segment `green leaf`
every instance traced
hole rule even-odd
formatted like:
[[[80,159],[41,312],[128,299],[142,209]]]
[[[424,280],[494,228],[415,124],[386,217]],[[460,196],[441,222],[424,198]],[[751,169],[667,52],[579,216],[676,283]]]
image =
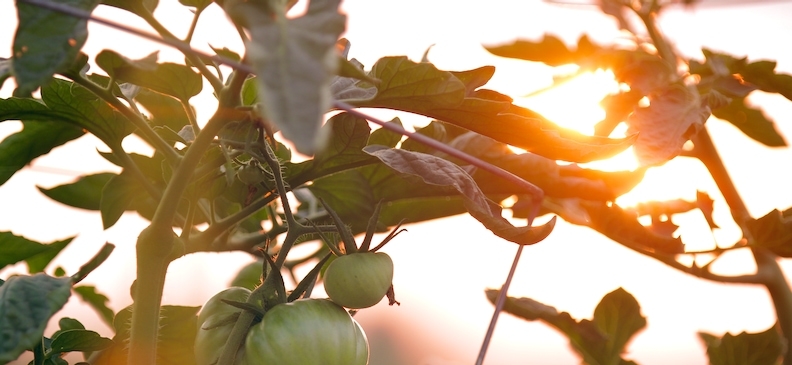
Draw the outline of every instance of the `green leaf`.
[[[88,36],[86,20],[42,8],[35,5],[19,1],[16,5],[19,22],[13,45],[13,56],[12,67],[18,86],[14,93],[17,96],[27,96],[44,84],[57,72],[69,67],[76,59]],[[65,4],[71,7],[90,12],[97,6],[99,0],[50,0],[55,4]]]
[[[442,122],[434,121],[422,128],[416,128],[415,133],[428,137],[437,141],[443,142],[447,142],[445,126]],[[400,148],[405,150],[429,154],[434,154],[436,151],[432,148],[416,141],[415,139],[409,137],[402,143]]]
[[[39,191],[48,197],[56,201],[69,206],[89,210],[100,210],[101,192],[103,188],[116,174],[112,173],[97,173],[99,174],[86,175],[82,176],[76,181],[72,183],[61,185],[48,189],[38,187]]]
[[[151,113],[151,118],[150,122],[152,126],[165,126],[176,132],[180,131],[184,126],[189,125],[189,119],[182,104],[177,100],[172,97],[152,91],[148,89],[141,89],[139,93],[135,96],[135,100],[147,110]]]
[[[77,295],[97,312],[102,320],[107,324],[112,326],[113,323],[114,313],[107,305],[109,298],[103,294],[98,292],[94,286],[82,285],[84,286],[75,286],[73,289]]]
[[[50,119],[45,121],[23,121],[23,130],[7,137],[0,142],[0,186],[9,179],[18,171],[38,157],[47,154],[54,148],[81,136],[85,133],[81,128],[61,121],[54,121]],[[0,100],[0,118],[4,120],[15,119],[8,114],[13,114],[27,106],[34,106],[30,113],[35,113],[35,108],[47,108],[36,101],[28,99],[12,99]],[[28,103],[21,100],[29,100]]]
[[[199,12],[201,11],[213,3],[213,0],[179,0],[179,2],[183,5],[188,7],[192,7],[196,8],[195,12]]]
[[[338,66],[338,60],[335,56],[335,44],[345,27],[346,17],[338,12],[340,0],[315,0],[310,2],[304,15],[293,19],[285,19],[285,9],[276,9],[273,17],[266,3],[237,2],[235,6],[225,6],[232,19],[241,19],[250,32],[251,39],[248,56],[256,71],[259,88],[259,99],[263,105],[265,114],[282,132],[284,137],[294,143],[296,150],[304,154],[311,155],[326,141],[319,131],[324,113],[330,108],[331,102],[329,86]]]
[[[385,128],[379,128],[371,133],[368,140],[367,145],[381,145],[392,148],[395,148],[401,140],[403,136],[400,134],[389,130]],[[386,123],[402,127],[404,127],[400,119],[397,117]]]
[[[600,349],[601,358],[599,363],[614,363],[615,359],[620,359],[620,355],[625,352],[626,346],[635,334],[642,329],[646,327],[647,322],[640,312],[640,305],[633,296],[622,288],[619,288],[614,291],[605,295],[595,309],[592,321],[608,339],[608,346],[604,349]]]
[[[113,176],[104,187],[102,190],[102,197],[100,203],[100,208],[104,229],[107,229],[114,225],[125,211],[131,209],[131,205],[135,200],[148,197],[147,193],[137,182],[134,178],[127,173],[122,172],[120,175]]]
[[[779,363],[779,359],[783,353],[784,349],[784,343],[775,325],[765,331],[760,333],[751,333],[743,332],[735,336],[727,333],[722,338],[703,332],[699,332],[700,337],[707,347],[707,354],[709,358],[709,364],[714,365],[774,365]]]
[[[746,106],[744,98],[735,98],[726,106],[713,110],[713,115],[718,118],[729,122],[739,129],[747,136],[759,142],[771,147],[782,147],[787,145],[783,136],[779,133],[774,124],[761,110]]]
[[[702,100],[698,93],[687,86],[680,84],[673,84],[650,96],[650,103],[648,107],[636,109],[634,113],[628,118],[628,134],[639,134],[634,146],[635,153],[640,163],[644,166],[660,165],[675,157],[682,152],[684,143],[695,135],[710,115],[711,109]]]
[[[75,284],[82,280],[105,261],[113,251],[116,246],[108,242],[106,242],[94,256],[87,262],[81,266],[77,273],[71,276],[72,279]]]
[[[752,236],[756,246],[763,247],[782,257],[792,257],[792,218],[788,217],[777,210],[773,210],[764,216],[755,220],[749,221],[745,224]]]
[[[286,168],[285,174],[292,185],[296,186],[311,180],[340,171],[377,162],[371,157],[361,151],[367,144],[371,130],[368,124],[365,120],[347,113],[341,113],[331,118],[322,128],[321,133],[329,137],[327,145],[317,152],[313,159],[297,164],[285,164]]]
[[[52,120],[60,119],[90,131],[109,146],[116,146],[120,144],[124,137],[131,133],[134,129],[130,122],[119,112],[97,96],[81,86],[65,80],[55,79],[42,88],[42,99],[50,109],[48,113],[39,112],[19,119]]]
[[[71,290],[71,280],[67,278],[54,278],[41,273],[30,276],[12,276],[0,288],[0,363],[8,363],[14,360],[27,349],[31,348],[42,341],[45,328],[49,320],[68,300]]]
[[[54,337],[51,346],[53,353],[60,353],[78,351],[86,352],[102,350],[111,346],[114,342],[108,338],[101,337],[97,332],[83,329],[73,329],[61,332],[57,337]]]
[[[467,172],[458,166],[446,160],[431,155],[395,149],[388,149],[377,146],[368,146],[364,151],[378,158],[391,168],[406,177],[417,178],[425,184],[439,186],[447,188],[451,191],[456,190],[465,199],[465,205],[471,215],[478,220],[487,228],[500,237],[519,244],[534,244],[544,239],[553,230],[555,218],[543,226],[533,227],[515,227],[501,216],[501,207],[487,198]]]
[[[262,282],[261,278],[263,270],[263,260],[258,260],[246,265],[240,269],[229,285],[231,287],[243,287],[252,290],[259,286]]]
[[[376,202],[371,188],[363,174],[356,170],[352,170],[342,174],[335,174],[327,176],[317,180],[308,188],[316,197],[324,199],[327,204],[338,214],[345,224],[349,225],[354,232],[365,230],[366,223],[373,213]]]
[[[172,96],[185,102],[202,91],[202,77],[188,66],[172,63],[166,63],[158,64],[153,62],[156,58],[156,53],[138,61],[130,60],[113,51],[105,50],[96,55],[96,63],[111,76],[119,80],[150,89],[153,91]]]
[[[242,100],[242,105],[254,105],[259,102],[257,88],[258,80],[254,77],[249,77],[244,81],[241,92]]]
[[[11,59],[4,58],[0,57],[0,88],[2,88],[3,84],[9,77],[13,76],[12,71],[12,63]]]
[[[0,269],[8,265],[14,264],[23,260],[28,261],[28,266],[33,273],[42,271],[46,266],[64,247],[70,243],[73,237],[61,241],[57,241],[50,244],[44,244],[29,240],[21,236],[17,236],[10,232],[0,232]]]
[[[101,3],[105,5],[116,7],[133,13],[139,16],[144,16],[149,13],[153,13],[158,5],[158,0],[102,0]]]
[[[198,327],[197,320],[197,313],[200,307],[189,307],[165,305],[161,307],[159,335],[157,347],[157,365],[192,365],[196,363],[193,346]],[[98,355],[93,365],[109,365],[126,364],[132,310],[131,306],[119,311],[114,320],[115,335],[113,339],[113,345]]]

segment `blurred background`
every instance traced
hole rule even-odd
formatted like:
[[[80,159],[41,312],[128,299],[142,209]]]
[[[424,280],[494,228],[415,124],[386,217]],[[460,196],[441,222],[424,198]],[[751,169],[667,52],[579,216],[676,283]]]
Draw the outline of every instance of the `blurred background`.
[[[512,96],[517,103],[534,109],[559,124],[589,133],[604,114],[597,102],[618,87],[609,72],[585,73],[557,88],[547,89],[558,71],[544,65],[494,57],[481,46],[507,43],[519,38],[538,40],[547,32],[572,45],[585,33],[596,43],[609,44],[625,41],[616,21],[590,5],[549,3],[536,0],[422,0],[380,1],[347,0],[341,5],[348,16],[346,36],[352,43],[350,55],[369,67],[381,56],[404,55],[418,61],[429,48],[428,59],[442,70],[464,70],[490,64],[498,68],[487,87]],[[674,271],[663,264],[629,250],[588,229],[560,221],[548,239],[525,250],[509,294],[534,299],[568,312],[576,319],[591,318],[595,306],[604,295],[620,287],[635,295],[649,326],[635,337],[624,357],[643,365],[679,363],[706,364],[705,349],[696,335],[699,330],[715,334],[764,331],[776,322],[769,296],[762,287],[712,283]],[[494,307],[484,297],[484,289],[502,286],[517,247],[496,237],[469,216],[459,216],[412,226],[385,248],[396,264],[394,287],[401,306],[389,307],[385,301],[356,315],[371,341],[371,365],[450,365],[474,363]],[[59,265],[71,274],[106,241],[118,245],[108,261],[84,280],[110,297],[110,307],[117,311],[132,303],[128,289],[134,277],[134,245],[138,232],[148,224],[135,214],[126,213],[116,225],[103,232],[99,213],[68,208],[48,200],[35,186],[48,188],[73,181],[80,174],[119,170],[94,152],[109,150],[98,139],[86,135],[34,161],[0,188],[0,229],[43,242],[78,236],[51,264],[49,272]],[[659,26],[680,54],[702,60],[701,47],[755,60],[778,60],[777,72],[792,73],[792,50],[782,42],[792,34],[792,3],[785,1],[704,1],[694,7],[671,6],[659,17]],[[623,207],[650,200],[694,199],[698,189],[715,198],[714,220],[721,228],[712,233],[698,211],[673,217],[689,250],[704,250],[734,244],[741,236],[704,166],[691,159],[678,159],[650,170],[642,184],[617,201]],[[788,149],[770,149],[748,139],[731,125],[712,118],[706,125],[753,217],[792,206],[790,161],[792,154]],[[541,323],[524,321],[506,314],[501,316],[485,363],[491,365],[524,364],[579,364],[563,336]],[[192,254],[171,264],[163,304],[199,305],[227,285],[240,267],[254,260],[246,253]],[[92,23],[84,51],[91,56],[108,47],[130,58],[141,58],[158,49],[161,61],[184,62],[177,51]],[[200,49],[225,46],[240,53],[244,49],[219,7],[212,4],[201,17],[193,44]],[[762,107],[783,135],[792,137],[792,104],[780,96],[754,92],[749,101]],[[155,15],[179,35],[187,32],[192,14],[175,0],[161,0]],[[725,254],[713,267],[716,273],[734,275],[755,270],[750,252],[738,250]],[[0,1],[0,57],[9,57],[16,23],[14,3]],[[59,315],[73,317],[110,338],[113,331],[74,296]],[[637,164],[630,151],[590,166],[610,170],[635,169]],[[146,23],[114,9],[100,6],[94,14],[148,31]],[[365,111],[388,120],[398,115],[406,125],[423,126],[430,120],[387,110]],[[217,103],[207,91],[192,100],[203,122]],[[0,139],[21,129],[19,122],[0,122]],[[124,144],[130,150],[151,155],[149,147],[129,137]],[[19,265],[0,272],[2,278],[27,271]],[[0,91],[3,97],[10,96],[14,84],[9,81]],[[55,319],[46,333],[50,334],[58,327]],[[790,262],[782,262],[784,270],[792,270]],[[29,356],[15,363],[27,364]]]

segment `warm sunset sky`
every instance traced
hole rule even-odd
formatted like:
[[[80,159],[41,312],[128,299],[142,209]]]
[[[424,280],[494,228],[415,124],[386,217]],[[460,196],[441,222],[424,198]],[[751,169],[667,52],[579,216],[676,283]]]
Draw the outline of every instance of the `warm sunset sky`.
[[[369,67],[381,56],[405,54],[416,61],[434,43],[428,58],[443,70],[463,70],[491,64],[498,68],[488,87],[505,93],[562,124],[589,132],[602,113],[597,107],[598,99],[614,87],[607,72],[586,75],[566,86],[528,99],[519,97],[548,86],[554,72],[547,66],[493,57],[480,45],[504,43],[517,38],[537,39],[549,32],[572,44],[584,33],[604,45],[624,38],[614,21],[591,7],[556,6],[537,0],[421,0],[381,1],[347,0],[342,3],[348,18],[346,37],[352,42],[350,55]],[[764,331],[776,321],[769,299],[763,288],[710,283],[677,272],[615,244],[588,229],[560,222],[547,240],[525,250],[510,292],[511,296],[526,296],[571,313],[576,319],[589,318],[601,296],[621,286],[638,298],[650,327],[636,336],[625,357],[643,365],[706,364],[704,349],[695,333],[699,330],[715,334]],[[516,247],[493,236],[470,217],[462,216],[413,226],[386,247],[396,263],[395,288],[401,307],[389,307],[382,303],[357,315],[372,343],[372,365],[442,365],[473,364],[493,310],[482,290],[502,285]],[[106,148],[94,138],[83,137],[34,162],[34,168],[21,171],[0,188],[0,229],[45,242],[80,234],[55,262],[72,273],[107,240],[118,245],[108,262],[86,279],[111,297],[111,305],[116,311],[132,303],[128,294],[134,271],[134,240],[146,223],[131,213],[104,233],[98,213],[73,210],[51,203],[34,186],[50,187],[74,180],[74,173],[117,171],[93,151]],[[792,34],[792,4],[783,2],[717,5],[719,1],[707,0],[701,8],[672,7],[660,18],[659,25],[682,55],[701,58],[701,46],[739,56],[778,60],[778,70],[792,74],[792,49],[780,43]],[[751,213],[757,218],[771,210],[792,207],[790,162],[792,155],[788,150],[771,150],[749,140],[728,123],[712,120],[707,124]],[[645,182],[618,201],[625,206],[644,200],[695,199],[696,190],[704,190],[716,199],[715,220],[722,228],[711,235],[699,213],[691,213],[674,220],[689,249],[706,249],[735,242],[740,236],[710,178],[700,165],[691,160],[679,160],[649,171]],[[503,315],[485,363],[491,365],[532,364],[550,365],[579,364],[563,337],[543,324],[527,322]],[[198,305],[225,286],[241,264],[250,260],[245,254],[199,254],[172,263],[164,300],[165,304]],[[160,48],[160,60],[181,61],[179,53],[99,25],[91,25],[86,52],[92,55],[105,48],[114,48],[131,58],[140,58]],[[241,51],[241,46],[218,7],[213,4],[199,24],[195,45],[225,46]],[[756,95],[750,100],[763,106],[785,136],[792,136],[792,103],[776,95]],[[8,57],[15,26],[13,2],[0,2],[0,57]],[[162,0],[156,15],[162,20],[181,19],[172,25],[177,35],[186,31],[191,14],[174,0]],[[733,252],[723,256],[714,267],[718,273],[737,274],[754,269],[748,252]],[[62,312],[109,336],[113,334],[74,298]],[[149,30],[145,23],[123,16],[123,12],[101,8],[95,14]],[[636,164],[627,153],[599,166],[632,169]],[[378,110],[373,114],[386,119],[399,115],[408,123],[423,124],[426,120]],[[0,139],[20,129],[18,122],[0,123]],[[207,93],[193,102],[212,106],[213,97]],[[145,153],[145,147],[131,140],[128,147]],[[7,83],[0,95],[9,96],[13,85]],[[212,108],[199,109],[200,117],[207,118]],[[3,278],[24,268],[2,271]]]

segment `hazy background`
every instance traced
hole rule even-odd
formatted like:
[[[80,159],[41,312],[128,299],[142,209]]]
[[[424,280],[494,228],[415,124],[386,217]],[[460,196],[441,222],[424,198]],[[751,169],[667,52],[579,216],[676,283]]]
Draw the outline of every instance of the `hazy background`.
[[[615,21],[591,7],[563,7],[534,0],[466,1],[384,1],[347,0],[342,3],[348,18],[346,37],[352,42],[350,55],[369,67],[381,56],[406,55],[417,61],[430,45],[429,59],[442,69],[461,70],[487,65],[497,65],[497,72],[487,87],[504,92],[562,124],[586,131],[603,116],[596,102],[615,86],[608,72],[586,75],[560,88],[527,100],[519,97],[550,85],[554,70],[542,65],[497,58],[486,53],[480,45],[510,42],[516,38],[538,39],[547,32],[574,44],[582,33],[603,44],[624,38]],[[601,296],[621,286],[638,298],[649,325],[631,344],[625,357],[641,364],[706,364],[705,350],[695,333],[700,330],[716,334],[763,331],[775,323],[775,315],[768,296],[762,287],[711,283],[673,271],[662,264],[628,250],[590,230],[560,222],[548,239],[525,250],[509,295],[530,297],[570,313],[574,318],[590,318]],[[502,285],[517,246],[498,239],[469,216],[460,216],[412,226],[384,249],[396,262],[394,285],[401,307],[390,307],[382,303],[357,315],[373,346],[371,365],[438,365],[473,364],[493,309],[484,296],[483,289]],[[18,173],[0,189],[0,229],[43,242],[79,235],[52,264],[72,273],[106,241],[118,245],[110,260],[85,279],[111,298],[110,306],[116,311],[130,304],[129,288],[134,276],[134,243],[138,233],[147,223],[129,212],[113,228],[102,232],[100,214],[58,206],[39,193],[35,186],[50,187],[73,181],[78,174],[119,170],[94,152],[108,148],[90,135],[58,148]],[[682,55],[701,58],[701,46],[739,56],[778,60],[778,71],[792,73],[792,51],[783,43],[792,33],[792,4],[785,2],[739,4],[735,2],[705,1],[701,8],[670,8],[659,20],[660,27]],[[792,154],[784,149],[771,150],[749,140],[729,124],[711,118],[707,125],[753,217],[792,206],[790,162]],[[715,200],[715,220],[721,228],[711,235],[701,215],[694,212],[673,219],[689,249],[709,249],[717,242],[728,246],[741,237],[713,183],[699,162],[683,159],[649,171],[644,182],[617,202],[625,206],[644,200],[695,199],[696,189],[708,192]],[[503,315],[499,323],[485,364],[576,364],[580,361],[570,352],[566,339],[545,325]],[[164,304],[198,305],[226,286],[241,265],[253,260],[244,253],[191,255],[172,263],[165,290]],[[129,58],[140,58],[160,48],[160,60],[183,62],[179,53],[93,23],[85,52],[92,55],[105,48],[117,49]],[[207,50],[206,44],[242,51],[242,47],[218,6],[212,5],[203,15],[193,44]],[[760,94],[750,98],[776,120],[783,135],[792,136],[792,104],[779,96]],[[175,0],[161,0],[156,15],[177,34],[185,33],[192,15]],[[0,6],[0,57],[9,57],[15,22],[14,3],[5,0]],[[75,297],[58,316],[72,316],[110,338],[113,332]],[[714,266],[715,272],[734,275],[755,269],[748,251],[727,253]],[[95,14],[149,31],[145,23],[113,9],[99,8]],[[216,104],[209,92],[193,99],[204,122]],[[629,153],[597,165],[613,169],[634,169],[635,161]],[[397,115],[418,127],[428,122],[423,118],[382,110],[370,113],[389,119]],[[0,122],[0,139],[21,129],[18,122]],[[151,153],[146,146],[129,138],[125,146],[142,153]],[[26,271],[23,265],[0,272],[2,278]],[[14,87],[8,81],[0,93],[7,97]]]

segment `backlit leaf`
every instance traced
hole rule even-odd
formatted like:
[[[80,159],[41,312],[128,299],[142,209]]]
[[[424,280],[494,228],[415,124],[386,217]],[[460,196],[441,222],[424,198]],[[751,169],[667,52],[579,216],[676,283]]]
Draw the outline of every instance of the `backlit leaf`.
[[[726,106],[713,110],[713,115],[718,118],[729,122],[742,131],[747,136],[759,142],[771,147],[781,147],[787,145],[785,139],[777,130],[774,123],[761,110],[745,105],[745,98],[735,98]]]
[[[340,0],[311,0],[304,15],[293,19],[285,19],[285,9],[277,9],[273,18],[266,3],[238,2],[233,6],[226,4],[226,10],[233,19],[242,19],[251,34],[251,42],[248,46],[248,56],[256,71],[259,88],[258,96],[267,117],[282,131],[284,138],[292,141],[299,152],[311,155],[326,141],[319,133],[323,115],[331,106],[329,85],[338,68],[338,59],[335,54],[335,44],[345,27],[346,17],[338,12]]]
[[[772,61],[759,61],[747,64],[739,73],[745,81],[756,86],[761,90],[773,93],[778,93],[792,101],[792,75],[784,74],[779,74],[775,72],[776,62]]]
[[[40,273],[30,276],[11,276],[0,288],[0,363],[8,363],[13,361],[26,350],[41,342],[47,324],[51,317],[67,302],[71,292],[71,278],[56,278]]]
[[[95,174],[80,176],[76,182],[61,185],[48,189],[38,187],[39,191],[48,197],[56,201],[69,206],[89,210],[100,210],[101,192],[103,188],[112,177],[117,175],[113,173],[99,173]]]
[[[542,226],[534,227],[515,227],[501,216],[501,207],[486,197],[468,173],[458,166],[446,160],[430,155],[396,149],[388,149],[376,146],[370,146],[364,149],[368,153],[378,158],[384,163],[405,177],[417,178],[425,184],[449,188],[455,190],[462,195],[469,213],[487,228],[500,237],[519,244],[534,244],[544,239],[551,232],[554,225],[555,219]]]
[[[59,333],[58,337],[53,337],[51,347],[53,353],[61,353],[77,351],[85,352],[98,351],[110,347],[114,342],[108,338],[101,337],[97,332],[83,329],[73,329]]]
[[[138,183],[135,179],[127,174],[122,172],[122,174],[114,176],[107,183],[102,190],[102,195],[100,203],[100,208],[104,230],[114,225],[125,211],[132,208],[131,205],[135,200],[148,197],[147,193]]]
[[[525,40],[518,40],[506,45],[487,47],[484,48],[491,53],[498,56],[525,60],[544,63],[551,66],[557,66],[574,63],[579,59],[575,52],[569,49],[561,39],[551,35],[545,35],[541,40],[537,42]]]
[[[43,270],[46,266],[74,237],[63,240],[54,242],[48,244],[44,244],[15,235],[11,232],[0,232],[0,269],[6,266],[14,264],[18,262],[32,260],[32,264],[28,263],[32,273],[39,272]]]
[[[774,365],[779,363],[779,359],[783,353],[785,345],[775,325],[763,332],[759,333],[751,333],[743,332],[735,336],[727,332],[722,338],[703,332],[699,332],[699,336],[707,347],[707,354],[709,358],[709,364],[714,365]]]
[[[641,225],[636,215],[624,210],[616,204],[609,205],[604,202],[585,202],[583,205],[588,212],[591,219],[590,227],[621,244],[639,251],[646,251],[646,250],[668,254],[678,254],[684,252],[684,246],[680,239],[660,236],[651,232],[648,228]]]
[[[180,131],[184,126],[189,125],[189,119],[184,109],[183,105],[179,101],[172,97],[146,89],[141,89],[134,99],[150,112],[151,116],[151,125],[156,126],[165,126],[176,132]]]
[[[754,240],[754,244],[768,249],[777,255],[784,257],[792,257],[792,219],[783,214],[777,210],[773,210],[764,216],[755,220],[746,222],[746,225]]]
[[[50,152],[53,148],[62,145],[83,135],[84,131],[75,125],[56,120],[47,115],[46,106],[31,99],[11,99],[0,100],[0,118],[4,120],[13,119],[19,117],[29,116],[42,119],[37,121],[22,121],[23,129],[4,138],[0,144],[0,185],[2,185],[18,171],[29,164],[36,158]],[[34,107],[27,112],[22,111],[28,106]],[[42,115],[36,115],[38,111],[43,111]]]
[[[202,91],[202,77],[188,66],[172,63],[154,63],[156,55],[154,54],[140,61],[135,61],[128,59],[113,51],[105,50],[95,57],[97,64],[109,74],[119,80],[150,89],[157,92],[175,97],[180,100],[188,100]]]
[[[629,342],[636,333],[646,327],[647,322],[645,317],[640,314],[640,306],[636,299],[629,293],[621,288],[619,288],[614,291],[605,295],[595,309],[592,321],[608,339],[608,346],[604,349],[600,349],[602,358],[600,358],[601,363],[614,363],[614,360],[619,359],[622,353],[626,352],[626,347]]]
[[[107,305],[109,298],[103,294],[98,292],[94,286],[82,285],[80,286],[75,286],[73,289],[77,295],[97,312],[102,320],[107,324],[111,326],[113,325],[114,312]]]
[[[703,103],[698,93],[681,84],[674,84],[650,96],[650,105],[645,108],[638,108],[628,119],[628,134],[638,134],[634,148],[637,158],[643,166],[660,165],[675,157],[681,152],[686,141],[695,135],[710,115],[710,107]]]
[[[86,20],[39,7],[25,2],[16,2],[17,11],[19,22],[13,45],[12,69],[18,86],[14,93],[17,96],[27,96],[44,84],[57,72],[69,67],[76,58],[88,36]],[[64,4],[74,8],[90,12],[97,6],[99,0],[49,0],[54,4]]]

